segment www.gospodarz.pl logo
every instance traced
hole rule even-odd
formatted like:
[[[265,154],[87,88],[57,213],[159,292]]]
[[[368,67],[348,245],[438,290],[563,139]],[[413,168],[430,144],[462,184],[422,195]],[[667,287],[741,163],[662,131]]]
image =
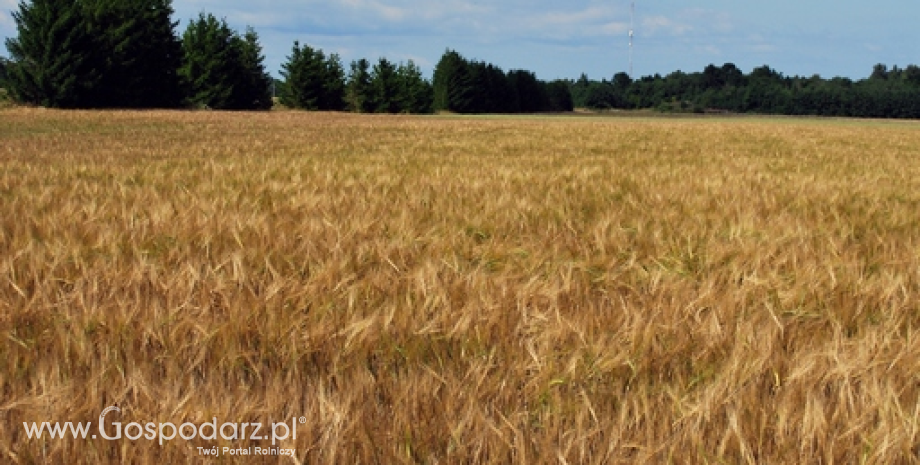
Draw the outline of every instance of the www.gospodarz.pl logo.
[[[254,441],[270,440],[273,446],[279,441],[297,439],[297,425],[306,423],[306,417],[292,418],[289,424],[285,422],[271,423],[264,425],[258,422],[248,423],[227,422],[219,424],[215,416],[212,421],[199,424],[185,422],[178,426],[171,422],[162,423],[148,422],[131,422],[123,426],[121,422],[114,421],[106,424],[105,417],[112,412],[121,413],[121,409],[116,406],[109,406],[100,413],[97,434],[89,434],[92,430],[92,422],[79,423],[67,422],[22,423],[29,439],[42,438],[44,431],[53,439],[70,436],[75,439],[102,438],[108,440],[157,440],[159,444],[179,438],[186,441],[197,439],[213,442],[219,438],[229,441],[249,440]],[[261,448],[249,448],[237,449],[224,447],[224,452],[228,455],[260,455]],[[272,451],[271,455],[293,455],[293,449],[265,449]]]

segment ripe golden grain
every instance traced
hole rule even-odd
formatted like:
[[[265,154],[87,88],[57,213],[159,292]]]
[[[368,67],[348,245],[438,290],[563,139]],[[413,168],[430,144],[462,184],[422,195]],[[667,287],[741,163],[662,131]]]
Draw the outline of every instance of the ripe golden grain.
[[[131,441],[28,439],[22,422],[95,421],[103,407],[119,404],[124,420],[270,422],[306,415],[295,442],[299,463],[917,463],[920,440],[920,156],[920,128],[916,124],[779,120],[484,119],[288,113],[68,112],[16,109],[0,112],[0,455],[11,463],[187,462],[200,460],[196,447],[215,445],[206,441]],[[261,443],[218,441],[236,447]]]

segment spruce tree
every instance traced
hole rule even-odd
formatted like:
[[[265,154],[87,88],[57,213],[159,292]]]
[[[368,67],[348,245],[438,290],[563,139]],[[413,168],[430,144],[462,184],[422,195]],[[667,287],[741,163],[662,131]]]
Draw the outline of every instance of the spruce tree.
[[[321,109],[331,111],[341,111],[345,109],[345,72],[340,58],[338,54],[332,54],[324,61],[323,74],[323,92],[321,100]]]
[[[513,70],[508,73],[508,77],[509,81],[515,90],[520,104],[520,112],[529,113],[548,111],[550,108],[549,96],[545,84],[537,79],[533,72],[522,70]]]
[[[439,61],[435,68],[433,80],[434,110],[441,111],[449,111],[461,113],[470,112],[474,105],[474,92],[471,73],[471,64],[458,53],[448,49]]]
[[[182,104],[183,98],[179,73],[182,62],[182,49],[181,42],[176,32],[177,21],[172,20],[173,13],[172,0],[133,0],[124,4],[130,5],[129,17],[136,18],[134,24],[138,31],[133,35],[134,41],[131,47],[133,56],[136,60],[125,72],[127,90],[123,86],[125,99],[120,106],[143,107],[176,107]]]
[[[423,78],[420,68],[410,59],[406,64],[402,64],[397,68],[397,73],[399,84],[399,100],[402,106],[402,111],[415,114],[430,113],[432,110],[433,93],[431,84]]]
[[[557,80],[544,85],[548,96],[549,111],[558,112],[572,112],[574,108],[570,85],[567,81]]]
[[[182,44],[184,59],[179,73],[184,82],[189,104],[217,109],[230,109],[233,103],[233,88],[238,71],[237,50],[234,46],[234,34],[224,19],[220,21],[211,14],[201,13],[197,19],[190,22],[183,36]]]
[[[289,107],[310,110],[320,110],[320,97],[323,91],[322,73],[322,52],[314,50],[308,45],[301,46],[299,42],[295,40],[292,50],[287,62],[283,64],[281,74],[284,79],[283,92],[281,96],[281,103]]]
[[[21,2],[18,11],[11,13],[17,28],[18,37],[7,39],[6,44],[12,62],[8,70],[8,82],[12,95],[21,102],[48,107],[70,108],[92,106],[91,98],[95,87],[99,82],[101,75],[93,64],[94,42],[88,29],[81,3],[71,0],[35,0],[29,3]]]
[[[183,103],[178,70],[181,65],[182,52],[181,44],[176,34],[171,0],[89,0],[83,2],[89,29],[95,42],[93,60],[96,69],[102,73],[101,81],[95,90],[93,97],[94,106],[143,108],[160,107],[175,107]]]
[[[285,106],[309,110],[339,111],[344,109],[344,71],[338,56],[334,54],[327,58],[321,50],[314,49],[307,45],[302,46],[296,40],[286,63],[282,64],[281,74],[285,79],[281,101]]]
[[[244,74],[240,90],[242,103],[250,109],[267,110],[273,106],[271,91],[273,80],[265,69],[264,58],[258,36],[254,29],[248,27],[246,33],[237,42],[241,49],[240,59]]]
[[[355,112],[364,113],[372,112],[375,106],[373,100],[371,86],[370,64],[367,59],[362,59],[351,62],[346,88],[346,101],[348,109]]]
[[[15,97],[27,103],[56,107],[175,107],[182,101],[177,73],[180,61],[180,45],[175,33],[171,0],[37,0],[20,3],[20,10],[13,15],[19,30],[19,36],[6,42],[15,63],[11,85]]]
[[[145,35],[147,43],[146,51],[140,51],[146,58],[138,68],[140,77],[138,103],[142,106],[156,106],[169,107],[181,105],[183,97],[179,72],[183,56],[182,46],[176,30],[179,23],[172,20],[174,13],[171,0],[150,0],[144,12],[145,25],[149,32]]]
[[[399,113],[402,108],[402,102],[400,102],[400,86],[399,77],[397,73],[397,67],[385,58],[380,58],[378,62],[373,68],[371,80],[372,93],[375,104],[374,111],[378,113]]]
[[[271,107],[270,87],[271,79],[265,71],[257,34],[250,29],[243,38],[229,27],[225,19],[219,20],[212,15],[202,13],[197,20],[191,22],[183,36],[182,46],[184,58],[179,74],[183,79],[190,104],[216,109],[237,110],[267,109]]]

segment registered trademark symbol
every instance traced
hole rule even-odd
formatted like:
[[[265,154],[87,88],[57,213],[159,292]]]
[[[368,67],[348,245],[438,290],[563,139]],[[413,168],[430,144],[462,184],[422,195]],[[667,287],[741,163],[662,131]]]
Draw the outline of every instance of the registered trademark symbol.
[[[305,416],[301,416],[299,419],[299,423],[301,424],[305,424],[307,420]]]

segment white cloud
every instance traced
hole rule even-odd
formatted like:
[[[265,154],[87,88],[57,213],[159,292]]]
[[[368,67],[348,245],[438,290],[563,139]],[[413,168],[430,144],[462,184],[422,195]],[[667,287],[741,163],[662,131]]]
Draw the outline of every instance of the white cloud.
[[[614,36],[627,34],[629,31],[629,24],[625,22],[611,22],[599,26],[598,30],[601,34],[600,35]]]
[[[378,1],[372,0],[342,0],[342,4],[354,12],[371,12],[380,18],[387,21],[396,22],[402,21],[410,17],[411,13],[409,9],[388,5]]]
[[[421,2],[417,0],[339,0],[328,5],[333,10],[338,10],[342,13],[347,13],[353,17],[362,17],[394,23],[402,23],[423,20],[429,21],[436,20],[449,20],[485,14],[493,10],[491,7],[481,5],[477,3],[461,0],[453,0],[441,2]]]
[[[641,25],[645,34],[652,35],[662,32],[677,36],[684,35],[694,30],[696,28],[688,24],[681,23],[664,16],[651,16],[643,19]]]
[[[180,19],[185,20],[203,10],[228,19],[231,25],[240,28],[249,24],[261,31],[273,28],[304,36],[316,35],[334,37],[362,37],[379,35],[389,37],[436,37],[454,41],[454,37],[486,43],[525,39],[554,39],[575,40],[583,38],[623,35],[628,31],[628,6],[617,7],[594,0],[582,1],[567,8],[546,0],[509,0],[498,4],[474,0],[446,0],[434,2],[415,0],[280,0],[272,2],[270,9],[237,0],[176,0],[174,5]]]
[[[699,46],[695,48],[696,52],[701,54],[708,55],[722,55],[722,50],[714,45],[706,45],[704,46]]]
[[[722,33],[728,33],[735,30],[735,25],[732,17],[728,13],[712,10],[700,8],[690,8],[682,11],[679,15],[683,22],[695,24],[699,30],[712,31]]]
[[[768,42],[761,34],[753,34],[748,37],[748,41],[750,45],[750,50],[755,52],[762,53],[769,53],[774,52],[778,50],[777,46],[773,44]]]
[[[600,18],[609,17],[612,13],[610,8],[595,6],[579,11],[552,11],[533,16],[529,20],[534,26],[545,27],[563,27],[576,26],[594,22]]]
[[[699,8],[691,8],[680,11],[672,16],[654,15],[642,18],[640,25],[637,29],[637,34],[653,35],[666,34],[673,36],[685,36],[692,35],[699,36],[714,33],[724,35],[736,31],[735,21],[729,13]]]
[[[242,23],[257,29],[263,27],[273,27],[284,23],[290,19],[282,13],[278,12],[252,11],[238,11],[231,14],[232,20],[236,23]]]

